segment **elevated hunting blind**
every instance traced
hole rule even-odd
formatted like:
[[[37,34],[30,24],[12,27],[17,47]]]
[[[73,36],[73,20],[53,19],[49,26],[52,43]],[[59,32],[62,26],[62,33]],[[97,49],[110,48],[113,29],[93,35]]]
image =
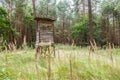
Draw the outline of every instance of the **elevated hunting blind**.
[[[39,55],[46,54],[47,51],[52,50],[55,55],[54,39],[54,22],[55,20],[48,18],[44,18],[36,17],[35,19],[37,23],[36,32],[36,50],[37,54],[36,52],[36,58],[39,57],[41,56]],[[51,47],[51,49],[48,48]]]

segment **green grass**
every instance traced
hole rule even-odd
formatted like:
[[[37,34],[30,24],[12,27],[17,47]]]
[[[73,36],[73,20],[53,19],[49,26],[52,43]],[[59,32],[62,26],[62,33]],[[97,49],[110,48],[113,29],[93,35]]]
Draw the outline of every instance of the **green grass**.
[[[120,80],[120,58],[120,49],[117,49],[113,50],[113,59],[114,61],[112,62],[109,55],[109,51],[107,50],[98,50],[96,54],[94,54],[89,57],[88,56],[88,52],[89,54],[88,48],[84,48],[73,46],[74,47],[68,46],[59,45],[57,46],[56,47],[56,56],[54,59],[52,56],[51,61],[51,80],[70,80],[70,56],[71,54],[72,66],[72,80]],[[35,60],[35,50],[31,49],[27,49],[23,50],[19,50],[12,52],[1,52],[0,57],[0,80],[48,80],[48,75],[47,77],[48,71],[48,64],[47,59],[46,57],[42,57],[38,60]]]

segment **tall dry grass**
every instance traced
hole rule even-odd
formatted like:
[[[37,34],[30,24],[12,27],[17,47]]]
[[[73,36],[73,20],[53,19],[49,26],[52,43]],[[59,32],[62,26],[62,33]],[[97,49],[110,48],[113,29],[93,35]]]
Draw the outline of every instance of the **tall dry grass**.
[[[63,45],[57,45],[56,48],[56,57],[49,56],[47,57],[41,57],[40,59],[36,61],[36,60],[34,57],[35,50],[27,48],[27,50],[17,50],[16,49],[15,54],[11,54],[11,52],[7,52],[4,54],[5,52],[1,52],[0,55],[0,80],[120,80],[120,58],[120,49],[112,49],[111,47],[112,52],[113,62],[111,60],[109,53],[109,48],[106,50],[101,49],[96,51],[99,52],[92,55],[91,56],[90,61],[88,58],[89,51],[88,47],[83,48],[75,46]],[[13,51],[12,53],[14,53]]]

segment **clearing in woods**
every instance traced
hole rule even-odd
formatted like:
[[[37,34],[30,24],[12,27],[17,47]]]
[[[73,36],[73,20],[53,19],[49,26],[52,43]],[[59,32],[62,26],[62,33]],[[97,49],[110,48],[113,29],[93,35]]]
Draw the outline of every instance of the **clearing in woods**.
[[[111,60],[111,58],[109,54],[109,50],[105,50],[101,49],[98,50],[94,53],[89,56],[89,50],[88,48],[84,48],[73,46],[56,45],[56,57],[50,57],[51,61],[49,67],[48,64],[49,64],[48,57],[42,57],[38,60],[36,60],[34,56],[35,50],[29,48],[24,50],[19,50],[12,52],[1,52],[0,59],[0,80],[49,80],[47,79],[52,80],[120,80],[120,58],[120,49],[116,49],[112,50],[112,54],[113,60]],[[50,68],[50,72],[49,70]],[[49,77],[48,75],[49,73]]]

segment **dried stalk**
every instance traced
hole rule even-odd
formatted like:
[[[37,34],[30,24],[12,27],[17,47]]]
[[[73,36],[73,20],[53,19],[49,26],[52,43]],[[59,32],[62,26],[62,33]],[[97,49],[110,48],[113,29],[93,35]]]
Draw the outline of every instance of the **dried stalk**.
[[[112,50],[111,44],[109,42],[109,52],[110,58],[113,64],[113,61]]]
[[[93,40],[94,44],[94,52],[99,53],[97,52],[98,48],[97,50],[97,45],[95,41],[96,40]]]
[[[8,49],[7,51],[7,47],[5,47],[5,60],[6,64],[8,64],[8,60],[7,53]]]
[[[61,61],[60,56],[59,49],[58,51],[58,57],[59,63]]]
[[[70,80],[74,80],[71,78],[73,78],[72,73],[72,65],[71,54],[70,56]]]
[[[37,77],[39,78],[39,69],[37,65],[37,62],[35,65]]]

